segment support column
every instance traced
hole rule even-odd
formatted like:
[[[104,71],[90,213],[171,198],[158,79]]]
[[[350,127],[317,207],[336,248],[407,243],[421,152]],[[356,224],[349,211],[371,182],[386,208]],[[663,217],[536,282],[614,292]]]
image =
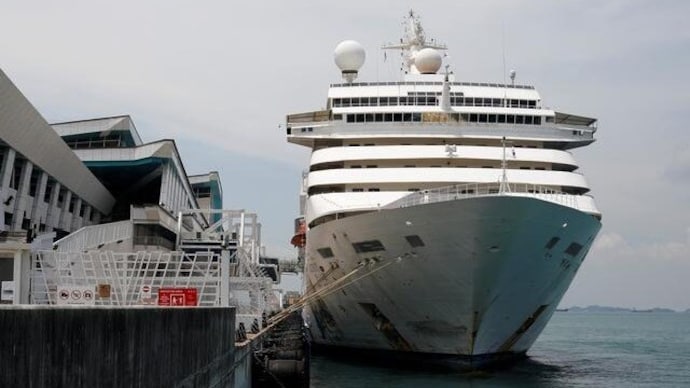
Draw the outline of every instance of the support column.
[[[83,217],[83,225],[91,225],[92,223],[91,219],[91,215],[93,208],[90,204],[87,203]]]
[[[77,201],[76,199],[75,204],[72,214],[72,218],[71,223],[70,232],[79,229],[82,225],[83,227],[83,220],[80,215],[81,212],[82,200],[80,197],[77,197]]]
[[[46,217],[45,212],[46,205],[44,201],[45,193],[47,187],[48,175],[43,171],[41,171],[37,184],[37,189],[34,198],[34,202],[32,211],[31,224],[36,226],[37,231],[41,223],[46,223],[40,221]]]
[[[220,275],[220,307],[229,307],[230,303],[230,284],[229,280],[230,276],[230,254],[227,248],[227,239],[225,239],[221,252]]]
[[[0,188],[2,192],[7,192],[14,168],[14,164],[16,156],[16,151],[13,149],[8,147],[3,159],[2,164],[2,168],[0,172]],[[0,198],[0,200],[5,200],[5,198]]]
[[[17,249],[14,254],[14,274],[13,278],[15,287],[13,304],[29,304],[29,294],[30,290],[29,285],[31,263],[30,258],[30,251],[28,247],[23,249]]]
[[[22,229],[22,224],[30,204],[27,203],[28,200],[31,175],[33,167],[33,163],[25,159],[21,168],[20,178],[18,184],[16,197],[14,201],[14,206],[13,229],[18,230]],[[32,227],[29,224],[29,229]]]
[[[66,188],[62,206],[59,212],[60,216],[57,224],[59,229],[63,229],[66,233],[70,231],[70,225],[71,219],[65,222],[68,214],[70,213],[69,210],[72,194],[71,190],[67,189]]]
[[[12,148],[8,147],[4,155],[0,172],[0,231],[4,231],[6,229],[5,224],[5,216],[6,209],[10,209],[13,204],[15,194],[13,189],[10,189],[9,185],[12,177],[16,155],[16,151]]]
[[[52,192],[50,196],[50,200],[48,206],[47,216],[46,223],[46,230],[51,230],[59,228],[60,210],[57,206],[58,205],[59,193],[61,189],[61,184],[55,180],[52,188]]]

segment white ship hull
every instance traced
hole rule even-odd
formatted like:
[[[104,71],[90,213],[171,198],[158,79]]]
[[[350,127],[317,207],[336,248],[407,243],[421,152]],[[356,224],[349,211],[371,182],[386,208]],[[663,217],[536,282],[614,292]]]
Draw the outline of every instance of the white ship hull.
[[[370,349],[469,357],[522,354],[533,344],[553,313],[588,251],[601,225],[595,217],[572,208],[532,198],[506,195],[490,195],[368,213],[336,220],[311,228],[307,235],[306,287],[321,294],[306,307],[304,315],[316,344],[362,349]],[[325,258],[317,249],[330,248],[333,257]]]

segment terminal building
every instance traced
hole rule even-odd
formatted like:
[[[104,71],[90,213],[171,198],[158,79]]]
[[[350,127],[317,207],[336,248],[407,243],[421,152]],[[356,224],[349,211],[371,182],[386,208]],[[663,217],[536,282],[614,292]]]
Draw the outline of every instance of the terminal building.
[[[82,251],[100,249],[124,252],[167,249],[174,250],[177,235],[205,229],[220,217],[208,210],[222,208],[222,186],[217,172],[189,176],[185,169],[174,140],[167,139],[144,143],[130,117],[126,115],[52,124],[48,123],[4,73],[0,70],[0,279],[3,285],[3,302],[24,303],[27,287],[30,263],[28,251],[31,244],[40,241],[59,251]]]

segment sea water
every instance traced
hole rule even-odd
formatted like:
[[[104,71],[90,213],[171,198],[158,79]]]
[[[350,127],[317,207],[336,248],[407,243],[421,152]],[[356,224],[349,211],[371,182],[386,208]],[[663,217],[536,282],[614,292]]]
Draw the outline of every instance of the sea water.
[[[413,370],[317,354],[312,358],[311,371],[311,388],[364,387],[577,387],[690,387],[690,313],[649,313],[645,312],[593,313],[556,312],[540,337],[528,353],[529,358],[516,364],[509,368],[496,371],[455,372],[422,370]]]

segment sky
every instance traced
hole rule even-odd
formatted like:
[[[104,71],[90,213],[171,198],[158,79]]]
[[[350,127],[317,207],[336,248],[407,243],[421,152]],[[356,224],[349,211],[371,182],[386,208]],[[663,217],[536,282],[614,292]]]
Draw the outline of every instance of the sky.
[[[285,115],[324,108],[328,83],[341,82],[332,51],[340,40],[355,39],[367,49],[367,59],[359,75],[359,81],[399,80],[399,65],[389,58],[384,62],[380,46],[402,37],[402,17],[412,8],[420,15],[427,35],[449,46],[447,62],[459,81],[503,82],[509,69],[517,70],[516,82],[536,86],[544,105],[566,112],[599,118],[596,143],[573,152],[603,214],[603,229],[560,306],[601,304],[633,308],[667,307],[682,310],[690,308],[690,131],[686,122],[690,112],[690,2],[679,0],[515,1],[266,1],[244,2],[210,1],[4,1],[0,15],[0,66],[49,123],[130,114],[144,142],[174,138],[189,174],[219,171],[224,191],[224,208],[258,212],[267,255],[293,259],[296,253],[289,244],[298,205],[301,173],[309,163],[308,149],[285,142]]]

